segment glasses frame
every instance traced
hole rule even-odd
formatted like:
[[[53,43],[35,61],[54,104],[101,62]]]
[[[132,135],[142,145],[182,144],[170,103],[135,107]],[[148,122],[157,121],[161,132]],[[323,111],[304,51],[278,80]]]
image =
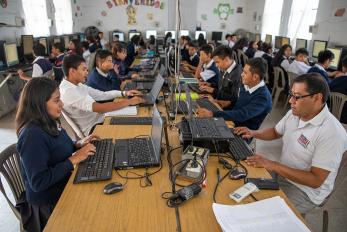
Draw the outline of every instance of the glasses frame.
[[[293,94],[290,90],[288,93],[289,99],[293,98],[293,100],[294,98],[296,102],[297,101],[304,98],[315,95],[316,94],[318,93],[314,93],[301,96],[297,96],[293,95]]]

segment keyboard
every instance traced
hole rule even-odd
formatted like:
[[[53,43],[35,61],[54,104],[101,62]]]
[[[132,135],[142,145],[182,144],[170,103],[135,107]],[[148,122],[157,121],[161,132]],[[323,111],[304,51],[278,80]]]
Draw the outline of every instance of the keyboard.
[[[110,123],[110,125],[152,125],[152,117],[112,117]],[[163,122],[165,122],[166,118],[162,116]]]
[[[205,108],[208,110],[213,112],[214,113],[220,111],[220,109],[210,101],[206,98],[199,98],[201,99],[197,99],[196,102],[200,107]]]
[[[129,161],[128,159],[129,164],[136,166],[147,165],[145,164],[153,163],[156,161],[156,157],[150,149],[150,144],[151,140],[147,138],[138,138],[136,139],[130,139],[129,138],[128,143]]]
[[[94,155],[90,156],[83,162],[79,163],[77,172],[75,176],[74,183],[75,184],[84,182],[97,181],[111,179],[112,176],[113,162],[114,146],[111,139],[105,139],[101,140],[96,140],[91,142],[96,146],[96,151]]]
[[[191,127],[192,129],[192,134],[197,134],[201,136],[199,137],[209,137],[213,138],[221,136],[220,135],[219,131],[215,128],[214,124],[211,123],[211,119],[209,118],[193,118],[192,121],[195,125],[195,127]]]
[[[239,136],[235,134],[234,135],[234,139],[230,139],[229,142],[229,149],[232,155],[236,161],[239,161],[244,160],[248,157],[253,155],[254,154],[252,150],[246,142]]]
[[[182,72],[182,76],[185,78],[191,78],[189,79],[194,78],[195,78],[194,75],[188,72]]]

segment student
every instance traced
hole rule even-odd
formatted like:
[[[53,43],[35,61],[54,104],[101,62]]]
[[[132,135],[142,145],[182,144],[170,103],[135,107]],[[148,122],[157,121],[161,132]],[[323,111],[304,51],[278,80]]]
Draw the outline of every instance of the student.
[[[83,54],[82,52],[82,56],[85,60],[87,65],[89,64],[90,56],[91,54],[89,50],[89,43],[86,41],[82,41],[81,43]]]
[[[108,47],[108,43],[104,38],[104,33],[100,31],[99,33],[98,31],[98,36],[99,42],[102,48],[103,49],[107,49]]]
[[[171,46],[172,40],[172,34],[171,32],[167,32],[164,39],[164,46],[165,48],[169,48]]]
[[[226,120],[232,120],[236,126],[245,126],[252,129],[258,129],[263,121],[267,115],[271,111],[272,103],[272,98],[270,93],[268,89],[265,84],[264,80],[266,73],[266,61],[262,58],[255,58],[248,60],[245,66],[241,75],[242,77],[242,85],[240,89],[240,93],[235,105],[230,110],[220,111],[213,113],[207,109],[201,108],[198,109],[198,113],[199,117],[222,117]]]
[[[290,65],[288,70],[286,71],[290,72],[300,75],[307,73],[307,72],[310,68],[310,66],[308,64],[307,58],[309,54],[307,50],[305,48],[301,48],[297,50],[295,54],[295,59]]]
[[[82,55],[83,53],[81,44],[79,40],[78,39],[74,39],[70,41],[68,47],[69,50],[68,51],[69,56],[71,54],[75,54],[83,56]]]
[[[287,45],[283,45],[276,54],[273,60],[273,67],[281,67],[286,71],[288,70],[291,62],[290,58],[292,54],[292,48],[290,45],[286,44]]]
[[[85,81],[88,74],[88,70],[84,59],[77,55],[69,55],[64,58],[63,65],[63,70],[65,74],[65,78],[60,85],[61,97],[64,104],[64,109],[69,117],[73,120],[82,131],[84,135],[88,135],[92,130],[96,124],[103,122],[104,118],[103,113],[115,110],[117,110],[130,105],[136,105],[144,101],[142,98],[136,97],[115,102],[99,103],[95,101],[102,101],[114,99],[114,98],[124,96],[132,96],[140,94],[137,90],[127,91],[120,91],[114,90],[105,92],[97,90],[83,84]]]
[[[74,143],[62,127],[59,120],[63,104],[60,98],[59,88],[53,80],[43,77],[33,79],[27,83],[22,91],[16,116],[16,130],[18,137],[17,149],[21,157],[20,161],[21,169],[25,187],[26,199],[29,207],[21,212],[22,217],[27,220],[24,226],[24,231],[38,232],[43,230],[70,177],[75,165],[84,160],[89,156],[95,154],[95,146],[89,142],[99,137],[93,135]]]
[[[42,44],[38,43],[36,44],[35,44],[33,48],[34,56],[36,57],[32,64],[33,64],[32,75],[32,77],[27,76],[24,72],[20,69],[17,71],[20,78],[21,79],[27,81],[31,80],[33,78],[45,76],[48,77],[52,74],[52,65],[50,61],[44,57],[45,53],[46,53],[46,49]]]
[[[226,34],[225,36],[225,40],[221,43],[224,44],[222,45],[229,46],[230,41],[231,39],[231,35],[230,34]]]
[[[213,59],[220,71],[220,76],[219,81],[217,86],[214,86],[213,84],[205,82],[203,83],[199,83],[201,90],[211,93],[213,97],[215,102],[223,108],[229,108],[233,106],[237,100],[241,83],[241,74],[242,70],[241,66],[234,61],[232,57],[232,50],[227,46],[222,45],[216,48],[212,55]]]
[[[334,76],[340,72],[338,71],[332,72],[328,72],[325,70],[329,68],[331,63],[334,58],[334,53],[333,53],[329,50],[323,50],[325,51],[320,51],[318,55],[318,63],[317,63],[312,67],[309,69],[307,73],[315,72],[320,74],[326,80],[328,84],[332,81],[331,77],[336,77]]]
[[[134,72],[139,71],[139,69],[131,68],[128,67],[125,61],[125,60],[127,56],[127,48],[123,43],[117,42],[113,45],[112,49],[113,63],[118,66],[119,75],[121,79],[133,79],[138,77],[139,75],[136,73]]]
[[[181,60],[184,61],[188,61],[189,59],[188,44],[190,41],[190,40],[189,36],[181,36],[180,41],[181,56]]]
[[[253,58],[255,53],[256,53],[257,49],[258,49],[258,45],[256,41],[251,41],[249,44],[248,48],[245,53],[246,54],[248,58]]]
[[[247,49],[248,43],[248,38],[246,37],[242,37],[244,38],[240,38],[235,44],[232,49],[233,53],[234,53],[237,60],[235,61],[243,67],[245,66],[244,59],[238,60],[238,53],[240,52],[244,53]]]
[[[204,45],[208,43],[206,41],[203,34],[201,33],[200,33],[197,40],[198,46],[199,47],[203,46]]]
[[[94,53],[97,49],[101,49],[102,48],[100,44],[96,42],[94,38],[92,37],[94,36],[89,36],[87,37],[87,41],[89,44],[89,49],[90,53]]]
[[[237,41],[237,36],[235,34],[231,34],[230,37],[228,45],[230,48],[234,48],[233,47]]]
[[[195,77],[201,81],[210,83],[215,86],[217,86],[219,81],[220,73],[213,59],[212,60],[212,55],[213,51],[211,46],[209,45],[203,45],[200,49],[200,61],[195,74]]]
[[[93,88],[104,92],[107,91],[116,90],[120,90],[121,83],[121,79],[119,77],[116,73],[119,69],[114,70],[114,66],[112,58],[112,54],[110,51],[106,50],[98,50],[96,53],[95,59],[96,63],[96,67],[88,74],[86,85],[87,85]]]
[[[336,78],[335,78],[331,81],[329,85],[331,93],[332,92],[336,92],[341,93],[347,96],[347,56],[345,56],[342,60],[342,72],[338,74],[337,74]],[[344,124],[347,124],[347,103],[345,103],[343,107],[341,118],[340,117],[340,122]]]
[[[258,41],[257,44],[258,47],[253,57],[253,58],[262,57],[265,53],[264,48],[264,44],[266,44],[261,41]]]
[[[155,51],[156,49],[156,40],[154,35],[150,35],[148,42],[146,47],[148,47],[146,48],[152,51]]]
[[[270,88],[271,89],[272,89],[274,82],[274,74],[273,63],[273,59],[272,52],[273,54],[272,45],[265,42],[264,42],[262,46],[264,54],[261,56],[267,61],[268,69],[268,78],[269,76],[268,84]]]
[[[140,37],[141,36],[135,35],[130,39],[132,40],[128,43],[127,50],[127,56],[125,60],[126,65],[129,67],[131,66],[136,57],[138,53],[136,47],[139,45]]]
[[[64,51],[64,48],[62,44],[60,43],[54,43],[51,50],[52,55],[55,59],[54,64],[55,67],[61,67],[63,62],[63,59],[65,55],[63,51]]]
[[[329,89],[327,83],[316,73],[310,73],[299,76],[294,79],[289,102],[292,109],[281,120],[274,128],[263,129],[259,130],[250,130],[246,128],[235,128],[234,132],[246,138],[255,138],[265,140],[271,140],[282,138],[283,142],[282,154],[279,162],[269,160],[265,156],[257,155],[247,158],[246,162],[249,166],[266,168],[270,172],[278,173],[278,180],[281,188],[300,213],[304,214],[321,204],[332,191],[342,156],[347,147],[347,135],[345,130],[334,116],[330,113],[326,104],[329,94]]]
[[[182,61],[181,63],[183,66],[184,71],[191,72],[191,73],[195,73],[197,67],[199,63],[199,57],[197,53],[197,46],[195,43],[191,42],[187,44],[188,49],[189,59],[186,61]]]

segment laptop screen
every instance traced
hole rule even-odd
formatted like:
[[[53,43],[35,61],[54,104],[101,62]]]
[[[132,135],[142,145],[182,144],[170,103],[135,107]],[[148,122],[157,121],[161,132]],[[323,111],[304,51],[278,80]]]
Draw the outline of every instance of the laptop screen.
[[[164,83],[164,81],[163,77],[159,74],[158,74],[151,90],[149,94],[152,100],[155,101],[155,100],[158,96],[161,89]]]
[[[161,145],[163,126],[163,121],[155,104],[153,108],[152,128],[151,137],[156,157],[158,157],[159,159],[160,153]]]
[[[186,85],[185,88],[186,102],[188,109],[188,119],[192,119],[193,117],[192,112],[193,114],[192,101],[190,93],[190,89],[188,85]]]

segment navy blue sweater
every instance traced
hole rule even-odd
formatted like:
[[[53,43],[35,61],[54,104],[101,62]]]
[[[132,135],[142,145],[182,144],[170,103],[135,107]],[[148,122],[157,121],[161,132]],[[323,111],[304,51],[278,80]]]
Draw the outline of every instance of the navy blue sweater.
[[[235,124],[235,126],[244,126],[250,128],[248,129],[256,130],[258,129],[268,113],[271,111],[272,105],[272,100],[271,95],[269,91],[265,85],[259,88],[251,94],[246,90],[242,84],[240,91],[239,98],[234,106],[231,110],[221,111],[214,113],[214,117],[222,117],[226,120],[232,120]]]
[[[211,66],[206,70],[210,70],[214,72],[215,74],[214,76],[207,80],[207,82],[212,84],[212,86],[218,86],[218,84],[220,77],[220,72],[215,63],[214,61]]]
[[[329,85],[331,93],[332,92],[336,92],[341,93],[345,95],[347,95],[347,76],[342,76],[340,77],[334,78],[330,83]],[[347,124],[347,103],[345,103],[343,107],[342,113],[340,121],[342,123]]]
[[[199,63],[199,56],[196,54],[191,60],[190,56],[187,61],[188,63],[189,64],[195,67],[197,67]]]
[[[21,158],[21,164],[22,174],[26,190],[26,197],[28,202],[35,205],[55,205],[59,199],[69,178],[74,167],[68,159],[73,153],[75,150],[75,145],[63,128],[60,132],[58,136],[53,136],[47,133],[41,128],[37,126],[28,126],[20,131],[17,148]]]
[[[47,59],[39,59],[33,63],[35,63],[35,64],[39,65],[43,72],[43,74],[44,74],[49,71],[52,70],[52,63]]]
[[[308,71],[307,73],[319,73],[323,78],[324,76],[324,78],[328,84],[330,83],[332,79],[330,79],[327,72],[322,70],[315,66],[312,66]]]
[[[126,56],[125,63],[126,63],[128,67],[130,67],[135,59],[135,58],[137,54],[136,55],[135,44],[131,42],[130,42],[127,47],[127,58]]]
[[[86,84],[91,87],[98,90],[103,91],[120,90],[121,81],[118,77],[116,73],[112,70],[108,72],[107,77],[102,76],[96,69],[95,67],[93,70],[88,76]]]

